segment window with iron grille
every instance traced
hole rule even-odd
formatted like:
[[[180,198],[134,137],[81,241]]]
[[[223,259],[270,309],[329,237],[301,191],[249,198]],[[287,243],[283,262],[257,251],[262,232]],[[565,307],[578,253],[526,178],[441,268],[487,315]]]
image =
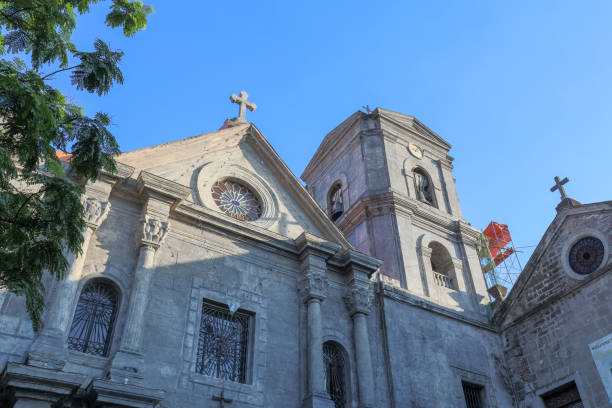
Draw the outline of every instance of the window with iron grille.
[[[109,351],[114,323],[116,316],[118,301],[118,291],[110,284],[102,280],[97,279],[87,283],[80,294],[67,341],[69,349],[85,353],[102,356],[107,356]]]
[[[484,387],[480,385],[467,382],[462,382],[463,391],[466,403],[466,408],[484,408],[483,399],[483,393]]]
[[[335,408],[346,408],[346,365],[343,351],[337,343],[329,341],[323,344],[323,349],[324,367],[325,371],[324,375],[327,392],[328,392],[335,405]]]
[[[196,372],[209,376],[241,383],[245,383],[247,379],[247,362],[250,331],[250,324],[253,314],[240,310],[232,313],[226,305],[204,300],[202,306],[202,312],[197,353]]]

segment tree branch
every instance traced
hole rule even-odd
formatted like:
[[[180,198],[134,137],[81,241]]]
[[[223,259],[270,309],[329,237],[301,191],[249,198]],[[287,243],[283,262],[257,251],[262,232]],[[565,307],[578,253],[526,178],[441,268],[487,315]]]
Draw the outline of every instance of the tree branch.
[[[57,73],[73,69],[78,67],[82,64],[77,64],[77,65],[70,67],[57,70],[41,78],[41,80],[44,80],[53,75]]]

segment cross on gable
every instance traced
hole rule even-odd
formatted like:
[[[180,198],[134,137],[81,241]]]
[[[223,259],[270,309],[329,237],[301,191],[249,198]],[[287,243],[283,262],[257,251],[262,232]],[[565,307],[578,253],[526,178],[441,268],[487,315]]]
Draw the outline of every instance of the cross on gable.
[[[218,401],[219,403],[219,408],[223,408],[226,406],[223,404],[228,403],[232,403],[233,400],[224,397],[224,390],[222,390],[219,396],[214,396],[213,394],[212,399],[214,401]]]
[[[554,177],[555,182],[555,186],[551,187],[550,191],[553,192],[558,189],[561,195],[561,199],[563,200],[567,198],[567,194],[565,192],[563,185],[570,181],[569,180],[566,176],[563,180],[560,180],[558,176]]]
[[[246,91],[241,91],[237,97],[234,93],[230,97],[230,102],[239,104],[239,115],[235,120],[238,122],[246,122],[246,109],[252,111],[256,110],[257,106],[253,103],[247,101],[248,95]]]

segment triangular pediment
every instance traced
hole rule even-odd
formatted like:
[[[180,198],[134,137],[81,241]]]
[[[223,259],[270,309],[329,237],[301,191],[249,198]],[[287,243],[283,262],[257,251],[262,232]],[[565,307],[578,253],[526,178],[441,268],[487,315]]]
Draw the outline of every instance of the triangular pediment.
[[[581,205],[561,211],[550,224],[507,297],[495,313],[494,318],[497,324],[504,326],[557,299],[561,298],[593,280],[598,278],[603,273],[609,273],[612,266],[612,258],[609,253],[612,245],[612,231],[609,227],[612,223],[612,201]],[[569,250],[573,244],[582,237],[595,237],[603,242],[605,247],[605,252],[601,266],[592,274],[582,276],[573,272],[569,263]]]
[[[262,205],[262,216],[253,222],[243,221],[232,223],[248,229],[265,229],[279,237],[296,238],[305,232],[318,236],[347,248],[352,248],[342,234],[319,207],[255,126],[249,123],[177,141],[123,153],[117,157],[117,161],[135,168],[132,178],[137,178],[140,173],[144,171],[185,186],[191,187],[193,193],[184,201],[193,208],[201,207],[221,218],[228,216],[221,212],[212,195],[212,185],[219,180],[233,180],[247,187],[253,191]]]
[[[395,127],[398,132],[406,131],[419,136],[425,140],[430,142],[447,151],[451,149],[451,145],[417,119],[415,117],[395,112],[381,108],[376,108],[381,121],[381,127],[384,131],[386,127],[391,128]]]

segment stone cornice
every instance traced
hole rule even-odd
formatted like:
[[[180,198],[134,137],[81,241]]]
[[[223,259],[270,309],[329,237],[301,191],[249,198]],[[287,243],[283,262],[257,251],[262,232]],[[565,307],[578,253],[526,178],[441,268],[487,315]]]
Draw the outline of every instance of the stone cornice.
[[[137,188],[139,193],[143,199],[154,198],[168,203],[173,207],[177,205],[191,194],[192,189],[188,187],[153,174],[146,171],[141,171],[137,180]]]
[[[336,253],[334,257],[329,260],[329,264],[332,265],[338,269],[348,272],[352,271],[365,273],[364,274],[369,277],[373,275],[382,265],[383,261],[360,252],[351,250]]]
[[[376,287],[376,291],[385,297],[401,303],[416,307],[468,324],[491,332],[498,333],[496,327],[488,323],[484,320],[478,320],[448,309],[404,291],[404,290],[390,286],[382,282],[377,282]]]
[[[128,179],[133,173],[135,169],[131,166],[129,166],[119,162],[116,162],[116,172],[112,173],[106,170],[102,170],[102,179],[108,182],[114,183],[117,182]]]
[[[360,197],[339,220],[339,227],[348,235],[367,218],[374,216],[392,213],[401,214],[410,218],[413,224],[429,229],[436,229],[443,233],[453,235],[473,244],[477,241],[480,232],[464,220],[448,214],[411,198],[406,198],[392,191],[385,191],[375,195]]]
[[[185,217],[200,227],[205,227],[222,232],[234,234],[295,255],[300,254],[294,240],[284,236],[254,225],[250,225],[246,229],[243,221],[239,221],[215,211],[209,209],[192,203],[183,202],[175,207],[173,213],[177,215]]]
[[[327,260],[336,254],[341,248],[341,246],[306,232],[301,233],[295,240],[295,244],[301,258],[310,255],[314,255]]]
[[[105,406],[125,406],[142,407],[156,407],[165,395],[165,391],[158,389],[145,388],[140,386],[113,382],[106,380],[96,379],[91,382],[88,388],[89,393],[97,395],[96,401],[101,403]]]

